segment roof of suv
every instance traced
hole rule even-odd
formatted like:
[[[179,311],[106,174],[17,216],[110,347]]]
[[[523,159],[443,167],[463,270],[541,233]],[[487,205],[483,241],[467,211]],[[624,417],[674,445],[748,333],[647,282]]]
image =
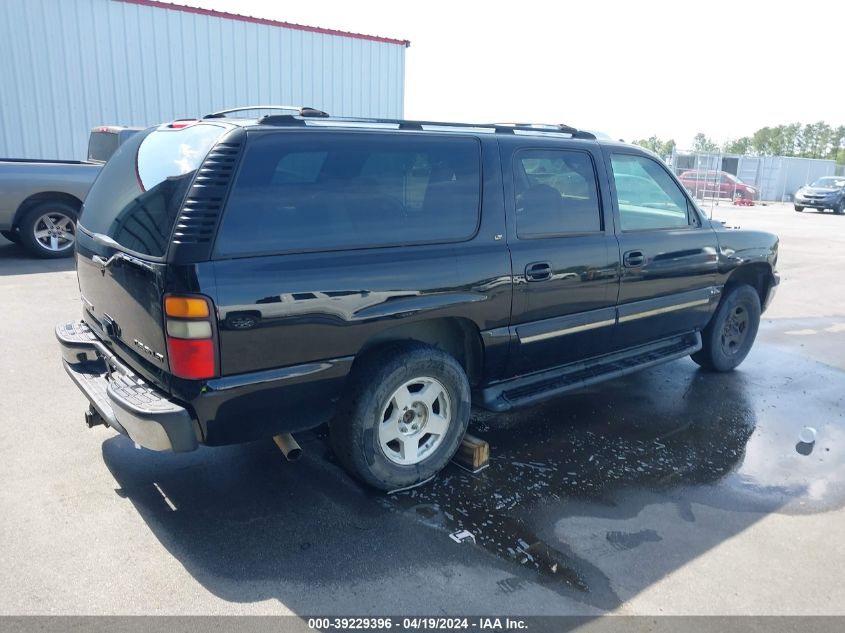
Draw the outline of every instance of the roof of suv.
[[[511,123],[487,123],[481,124],[395,119],[345,117],[334,117],[315,108],[296,106],[267,106],[263,105],[229,109],[205,115],[202,120],[224,120],[229,123],[246,127],[261,126],[286,127],[333,127],[396,130],[414,130],[452,132],[459,131],[479,133],[561,137],[591,140],[596,140],[596,134],[563,124]],[[281,111],[281,114],[266,114],[256,117],[237,117],[236,113],[268,110]]]

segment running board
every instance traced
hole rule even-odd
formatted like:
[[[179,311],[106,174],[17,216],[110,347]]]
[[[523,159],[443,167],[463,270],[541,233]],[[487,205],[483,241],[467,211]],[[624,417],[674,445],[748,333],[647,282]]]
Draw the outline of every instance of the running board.
[[[501,412],[533,404],[561,394],[689,355],[700,350],[702,346],[701,337],[698,331],[666,339],[643,346],[593,359],[564,366],[495,384],[474,393],[473,403],[489,411]]]

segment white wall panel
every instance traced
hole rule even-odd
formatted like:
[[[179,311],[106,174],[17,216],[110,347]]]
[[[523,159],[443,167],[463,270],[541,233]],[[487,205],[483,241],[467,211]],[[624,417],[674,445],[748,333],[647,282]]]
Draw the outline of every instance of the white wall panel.
[[[0,20],[0,157],[84,159],[90,128],[102,124],[146,126],[179,118],[189,118],[229,107],[267,103],[309,105],[342,116],[402,117],[404,98],[404,44],[321,33],[114,0],[4,0]]]

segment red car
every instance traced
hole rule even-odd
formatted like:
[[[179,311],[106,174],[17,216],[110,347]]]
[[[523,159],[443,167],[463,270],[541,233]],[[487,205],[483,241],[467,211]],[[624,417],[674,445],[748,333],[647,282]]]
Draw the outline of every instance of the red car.
[[[729,172],[709,170],[692,170],[683,172],[678,178],[690,193],[698,197],[711,197],[755,200],[759,193],[757,189],[745,184]]]

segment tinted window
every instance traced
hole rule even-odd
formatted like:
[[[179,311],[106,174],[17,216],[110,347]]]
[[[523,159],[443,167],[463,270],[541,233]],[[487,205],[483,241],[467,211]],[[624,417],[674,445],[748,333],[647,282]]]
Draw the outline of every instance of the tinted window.
[[[273,184],[300,183],[316,183],[321,168],[328,154],[324,151],[320,152],[300,152],[287,154],[280,159],[273,175]]]
[[[162,256],[166,251],[176,218],[195,172],[215,142],[226,129],[219,126],[203,124],[176,130],[153,130],[131,136],[104,166],[86,198],[80,221],[81,226],[90,232],[108,235],[126,249],[145,255]]]
[[[92,132],[89,137],[88,154],[88,160],[106,162],[116,150],[119,144],[119,139],[118,134],[109,132]]]
[[[514,164],[516,222],[518,237],[533,237],[559,234],[593,232],[601,231],[601,217],[595,173],[591,157],[586,152],[559,150],[522,150],[515,155]]]
[[[465,240],[475,233],[478,221],[480,197],[480,146],[476,139],[403,135],[307,132],[265,135],[250,142],[229,200],[216,245],[216,253],[224,255],[351,248]]]
[[[621,154],[612,154],[611,160],[618,201],[622,230],[636,230],[659,229],[689,226],[689,219],[687,200],[682,191],[662,166],[655,161],[645,157]]]

